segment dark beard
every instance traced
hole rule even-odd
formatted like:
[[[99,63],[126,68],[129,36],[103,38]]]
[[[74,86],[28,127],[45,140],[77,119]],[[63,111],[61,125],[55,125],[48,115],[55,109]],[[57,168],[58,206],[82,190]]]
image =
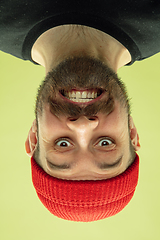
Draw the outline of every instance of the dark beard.
[[[96,115],[99,112],[106,114],[108,114],[112,112],[114,108],[114,101],[116,100],[120,101],[121,105],[126,108],[128,114],[130,114],[130,110],[129,101],[126,89],[124,85],[115,72],[106,65],[99,60],[86,56],[80,56],[68,58],[62,62],[55,68],[50,72],[47,75],[41,86],[39,88],[37,96],[36,107],[35,111],[36,117],[42,114],[44,104],[49,104],[51,113],[57,116],[65,115],[66,116],[79,118],[82,115],[89,117]],[[74,88],[84,88],[89,89],[96,88],[101,89],[105,92],[106,98],[93,103],[86,106],[81,106],[74,104],[66,102],[59,97],[59,91],[62,89],[66,91],[69,91]]]

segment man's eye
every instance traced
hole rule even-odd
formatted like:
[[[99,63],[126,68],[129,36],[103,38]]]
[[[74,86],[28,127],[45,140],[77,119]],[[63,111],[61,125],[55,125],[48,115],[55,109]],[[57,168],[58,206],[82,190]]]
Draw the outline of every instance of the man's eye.
[[[61,141],[57,141],[56,144],[57,145],[60,147],[68,147],[72,145],[66,140],[59,140]]]
[[[104,146],[108,146],[114,143],[110,140],[108,139],[103,139],[99,141],[97,145],[99,146],[106,147]]]

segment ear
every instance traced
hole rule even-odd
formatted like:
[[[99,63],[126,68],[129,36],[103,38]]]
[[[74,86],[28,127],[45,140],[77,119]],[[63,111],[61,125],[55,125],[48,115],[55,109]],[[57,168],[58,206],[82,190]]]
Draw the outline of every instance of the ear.
[[[28,156],[32,157],[37,146],[37,127],[36,120],[34,120],[31,128],[28,134],[27,141],[26,139],[25,145],[25,149]]]
[[[137,132],[137,130],[134,124],[133,119],[130,115],[129,117],[130,125],[130,136],[131,142],[136,152],[137,151],[140,149],[139,136]]]

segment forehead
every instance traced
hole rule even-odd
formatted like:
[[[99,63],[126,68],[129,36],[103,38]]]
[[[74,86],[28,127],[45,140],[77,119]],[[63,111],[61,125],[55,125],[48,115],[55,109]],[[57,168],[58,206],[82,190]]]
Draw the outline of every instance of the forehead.
[[[50,129],[49,128],[49,133],[51,133],[50,138],[46,133],[45,135],[46,131],[44,131],[44,135],[42,136],[41,134],[40,139],[39,138],[39,131],[38,134],[39,151],[39,155],[38,157],[39,161],[38,164],[43,168],[45,167],[43,166],[45,157],[48,151],[50,151],[50,148],[47,146],[51,146],[52,140],[55,140],[56,137],[64,137],[69,136],[63,131],[59,131],[56,126],[55,128],[56,132],[54,131],[50,131]],[[130,150],[129,141],[129,132],[127,131],[124,132],[126,133],[122,136],[122,134],[121,137],[123,137],[123,144],[124,144],[125,142],[125,146],[123,145],[123,148],[128,149],[127,150],[127,154],[128,158],[127,157],[128,161],[130,159],[130,155],[129,150]],[[47,137],[47,144],[45,145],[42,139],[43,136],[45,137],[45,140]],[[100,133],[106,134],[105,131],[104,127]],[[121,152],[126,151],[123,149],[123,151]],[[62,130],[62,128],[59,129]],[[127,124],[126,127],[127,129]],[[99,136],[98,134],[97,136]],[[78,138],[77,139],[78,141]]]

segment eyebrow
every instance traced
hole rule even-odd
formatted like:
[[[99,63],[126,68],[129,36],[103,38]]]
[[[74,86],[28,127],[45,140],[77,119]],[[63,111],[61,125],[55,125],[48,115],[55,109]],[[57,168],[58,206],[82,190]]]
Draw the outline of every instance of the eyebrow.
[[[60,164],[60,165],[52,163],[47,157],[46,159],[50,167],[56,170],[70,169],[71,167],[71,165],[67,164]]]
[[[107,169],[114,168],[120,165],[122,161],[123,156],[124,155],[120,156],[121,157],[117,159],[114,163],[110,164],[103,162],[105,163],[99,163],[97,164],[99,168],[103,170]]]
[[[124,155],[120,156],[121,157],[117,159],[113,164],[109,164],[105,162],[101,163],[96,163],[99,168],[103,170],[108,170],[106,169],[114,168],[120,165],[123,157],[123,156]],[[71,169],[71,165],[73,164],[68,164],[66,163],[57,165],[59,164],[56,164],[52,163],[50,159],[46,158],[47,161],[50,167],[55,170],[58,170]]]

